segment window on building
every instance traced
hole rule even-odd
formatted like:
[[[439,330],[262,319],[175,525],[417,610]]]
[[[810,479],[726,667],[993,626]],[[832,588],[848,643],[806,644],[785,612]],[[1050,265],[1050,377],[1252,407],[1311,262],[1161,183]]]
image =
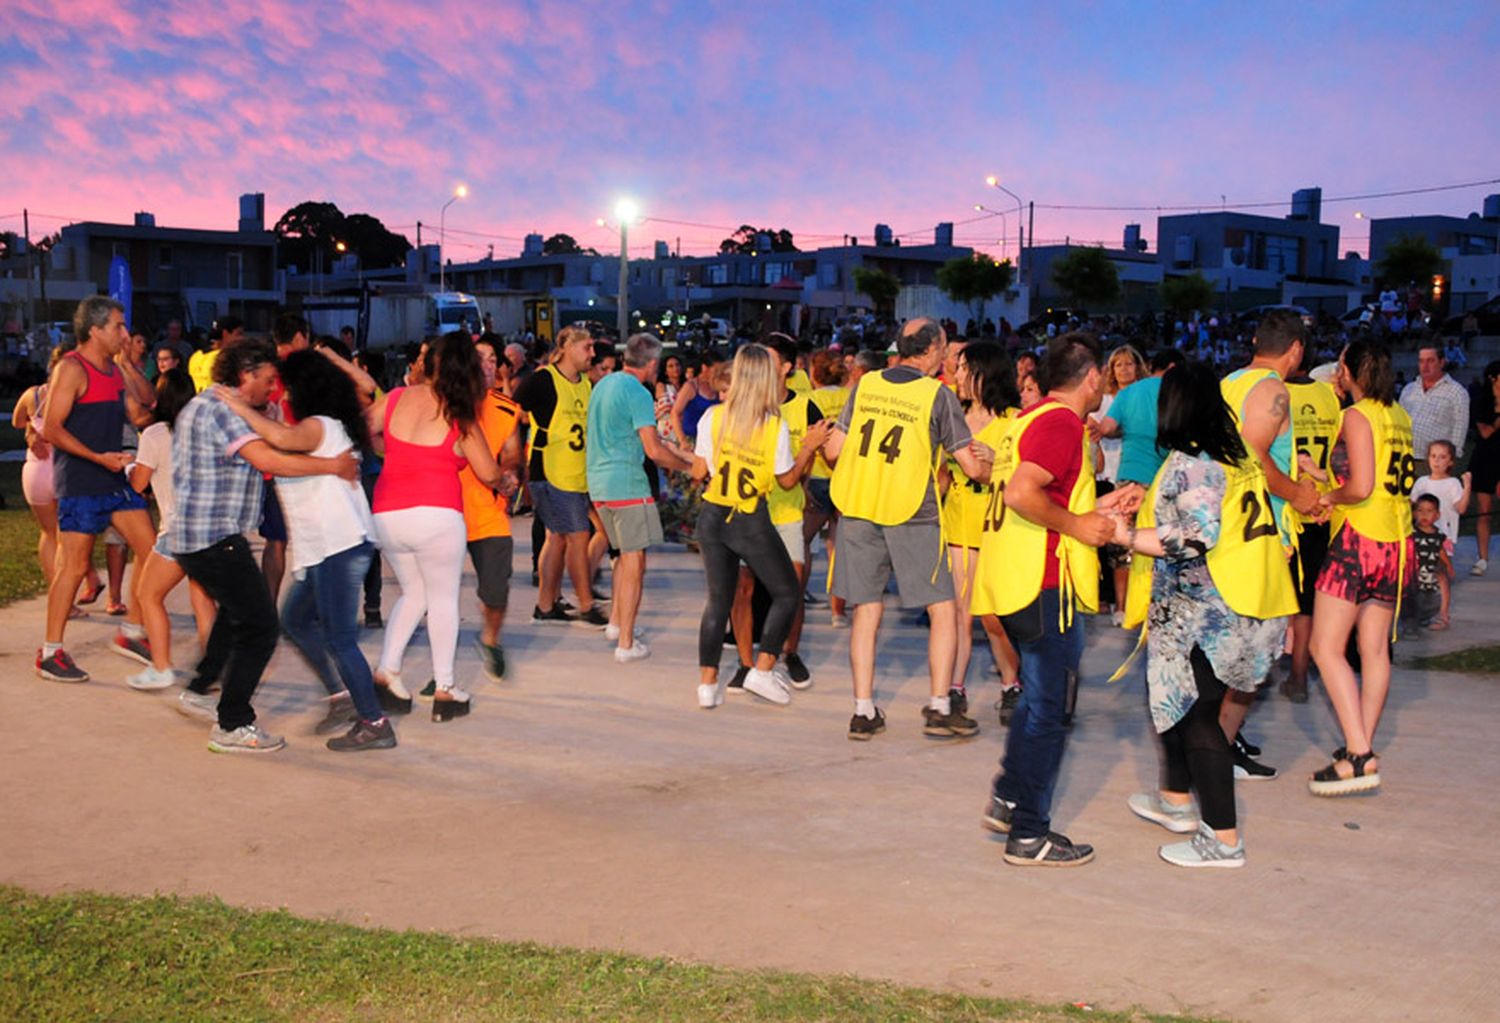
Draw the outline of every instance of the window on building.
[[[1265,269],[1280,274],[1295,274],[1299,272],[1299,261],[1300,239],[1286,236],[1267,235],[1265,239]]]
[[[128,260],[130,255],[129,246],[128,242],[116,241],[112,243],[111,258],[118,257],[122,257]]]
[[[238,252],[232,252],[227,255],[226,280],[226,287],[230,289],[240,289],[244,288],[243,277],[243,254]]]
[[[171,246],[162,245],[158,247],[158,267],[164,269],[170,269],[173,265],[173,251]]]
[[[723,285],[728,283],[728,266],[724,264],[712,264],[705,268],[704,281],[707,285]]]
[[[775,284],[783,278],[786,274],[786,264],[778,262],[769,262],[765,264],[765,275],[764,284],[769,285]]]

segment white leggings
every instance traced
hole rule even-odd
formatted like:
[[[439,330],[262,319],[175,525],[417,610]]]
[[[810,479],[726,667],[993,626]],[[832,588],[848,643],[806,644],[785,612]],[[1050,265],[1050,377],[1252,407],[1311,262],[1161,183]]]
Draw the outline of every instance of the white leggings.
[[[426,614],[433,673],[438,688],[452,689],[459,624],[460,589],[466,545],[466,531],[462,513],[451,508],[417,507],[377,513],[373,517],[380,550],[395,573],[401,592],[393,607],[386,628],[379,667],[385,674],[399,674],[405,649],[422,618]]]

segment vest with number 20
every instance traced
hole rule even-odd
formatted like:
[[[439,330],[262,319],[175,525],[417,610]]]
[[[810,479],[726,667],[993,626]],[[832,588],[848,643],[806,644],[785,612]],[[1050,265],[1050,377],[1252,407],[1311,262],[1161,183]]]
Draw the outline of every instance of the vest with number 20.
[[[929,429],[932,410],[941,382],[928,376],[906,383],[890,383],[882,373],[871,372],[862,377],[851,399],[854,403],[848,433],[831,478],[830,493],[841,514],[883,525],[897,525],[908,521],[918,512],[935,476],[935,462]]]

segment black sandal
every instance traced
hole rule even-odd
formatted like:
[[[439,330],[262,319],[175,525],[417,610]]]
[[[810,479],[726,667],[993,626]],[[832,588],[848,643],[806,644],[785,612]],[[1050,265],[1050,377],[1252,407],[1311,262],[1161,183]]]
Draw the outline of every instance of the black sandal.
[[[1309,782],[1310,791],[1317,796],[1340,796],[1375,790],[1381,785],[1378,770],[1367,769],[1370,761],[1377,758],[1373,750],[1364,754],[1351,754],[1344,746],[1334,751],[1332,762],[1312,776]],[[1346,761],[1353,771],[1349,777],[1342,777],[1337,770],[1337,763],[1341,760]]]

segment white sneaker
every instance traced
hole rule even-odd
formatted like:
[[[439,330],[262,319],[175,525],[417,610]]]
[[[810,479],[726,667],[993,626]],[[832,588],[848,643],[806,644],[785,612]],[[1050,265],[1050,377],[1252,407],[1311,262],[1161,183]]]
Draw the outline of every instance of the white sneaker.
[[[772,703],[784,706],[790,703],[791,699],[789,688],[773,671],[762,671],[751,667],[744,678],[744,690]]]
[[[612,642],[618,642],[621,635],[621,631],[618,625],[612,623],[605,627],[604,635],[607,641]],[[644,637],[644,633],[638,626],[633,629],[633,640],[639,640]]]
[[[1119,610],[1115,610],[1111,612],[1111,622],[1114,627],[1121,627],[1123,624],[1123,612]]]
[[[845,629],[849,627],[849,623],[847,614],[840,614],[832,611],[830,617],[832,629]]]
[[[1473,565],[1470,572],[1471,576],[1483,576],[1487,570],[1487,559],[1479,558]]]
[[[134,689],[142,691],[154,691],[168,688],[175,684],[176,679],[175,674],[171,669],[161,670],[157,669],[153,666],[149,666],[142,671],[127,677],[126,683]]]
[[[650,649],[644,641],[637,637],[631,647],[625,648],[616,647],[614,651],[614,659],[619,663],[627,663],[644,659],[650,656]]]
[[[222,753],[267,753],[277,751],[285,747],[284,738],[267,733],[254,724],[249,724],[226,732],[217,726],[213,728],[208,745],[210,751]]]
[[[178,699],[178,711],[186,716],[212,722],[217,724],[218,718],[217,712],[218,696],[210,694],[201,694],[185,688]]]
[[[697,688],[699,706],[703,709],[713,709],[723,704],[724,696],[724,684],[700,684]]]

